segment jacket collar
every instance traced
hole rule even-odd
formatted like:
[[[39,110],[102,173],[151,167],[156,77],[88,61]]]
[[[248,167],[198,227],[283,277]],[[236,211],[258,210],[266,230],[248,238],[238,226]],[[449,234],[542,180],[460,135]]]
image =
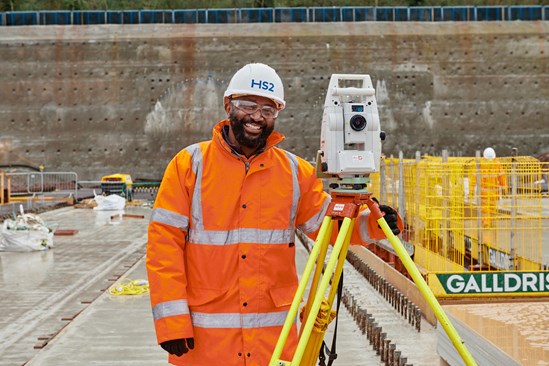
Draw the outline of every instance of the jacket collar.
[[[227,119],[221,121],[216,125],[214,127],[212,133],[212,140],[222,145],[223,148],[228,151],[234,150],[236,149],[227,143],[223,137],[223,130],[225,127],[229,127],[230,123],[231,122]],[[259,153],[277,145],[285,139],[284,135],[274,130],[268,138],[265,146],[262,150],[257,153]]]

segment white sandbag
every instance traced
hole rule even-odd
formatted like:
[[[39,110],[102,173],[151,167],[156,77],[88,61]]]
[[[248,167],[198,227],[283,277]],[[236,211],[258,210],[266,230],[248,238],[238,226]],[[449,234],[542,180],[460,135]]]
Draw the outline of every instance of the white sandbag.
[[[0,245],[0,251],[16,251],[21,252],[30,251],[45,250],[53,247],[53,231],[47,227],[43,221],[38,215],[30,214],[24,214],[23,212],[14,219],[6,219],[3,224],[0,232],[1,236]]]
[[[126,199],[116,194],[113,194],[108,196],[97,195],[93,198],[98,205],[92,209],[96,210],[121,210],[125,208]]]

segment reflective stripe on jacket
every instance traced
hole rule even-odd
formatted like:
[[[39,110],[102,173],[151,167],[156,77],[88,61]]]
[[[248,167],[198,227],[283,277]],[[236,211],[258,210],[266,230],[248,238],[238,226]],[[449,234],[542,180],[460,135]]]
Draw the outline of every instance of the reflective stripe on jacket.
[[[221,131],[229,122],[224,120],[214,127],[212,140],[187,147],[175,156],[166,169],[156,200],[150,224],[147,251],[147,265],[151,294],[151,302],[158,343],[173,339],[195,337],[195,349],[180,357],[170,356],[170,363],[182,365],[267,365],[269,361],[297,287],[294,240],[296,227],[313,236],[322,223],[330,198],[323,190],[322,183],[315,175],[313,166],[304,160],[275,146],[285,138],[279,132],[272,133],[263,152],[248,159],[233,152],[223,139]],[[283,359],[291,359],[297,340],[296,326],[288,339]]]

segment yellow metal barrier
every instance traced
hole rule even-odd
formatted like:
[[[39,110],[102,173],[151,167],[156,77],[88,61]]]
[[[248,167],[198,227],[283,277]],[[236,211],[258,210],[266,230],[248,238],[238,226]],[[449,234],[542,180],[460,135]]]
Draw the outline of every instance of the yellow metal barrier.
[[[533,157],[508,157],[491,160],[478,157],[446,157],[419,156],[415,159],[404,159],[388,158],[383,161],[381,172],[371,175],[371,191],[384,202],[396,207],[404,218],[406,226],[405,239],[415,245],[414,261],[429,272],[461,272],[466,270],[511,271],[538,271],[542,269],[542,240],[543,220],[549,220],[548,214],[543,212],[542,192],[540,183],[547,172],[542,170],[543,164]]]
[[[10,178],[4,171],[0,169],[0,204],[5,204],[9,202],[11,193],[11,183]]]

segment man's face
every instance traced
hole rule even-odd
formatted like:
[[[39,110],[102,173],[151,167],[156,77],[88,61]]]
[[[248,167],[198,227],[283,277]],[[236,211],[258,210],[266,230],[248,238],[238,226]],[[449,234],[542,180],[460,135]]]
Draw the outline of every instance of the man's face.
[[[260,109],[250,114],[230,102],[229,116],[230,126],[235,139],[241,147],[253,150],[254,151],[265,146],[267,139],[274,129],[274,126],[276,118],[265,118]],[[258,96],[246,96],[233,99],[236,101],[251,102],[255,103],[260,107],[269,106],[276,108],[275,103],[270,99]]]

